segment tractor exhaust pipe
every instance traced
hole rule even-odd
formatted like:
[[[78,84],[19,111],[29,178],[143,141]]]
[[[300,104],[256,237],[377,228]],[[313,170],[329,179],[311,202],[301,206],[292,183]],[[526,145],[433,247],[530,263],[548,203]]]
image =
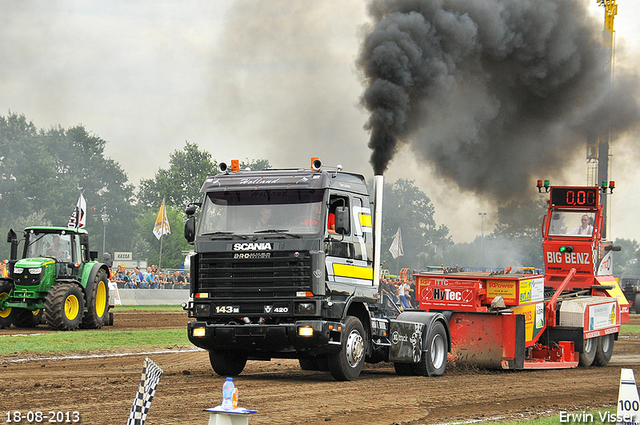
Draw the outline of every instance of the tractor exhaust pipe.
[[[380,281],[381,253],[381,240],[382,218],[383,185],[384,181],[383,175],[374,175],[374,192],[375,190],[374,199],[374,268],[373,285],[377,287]]]

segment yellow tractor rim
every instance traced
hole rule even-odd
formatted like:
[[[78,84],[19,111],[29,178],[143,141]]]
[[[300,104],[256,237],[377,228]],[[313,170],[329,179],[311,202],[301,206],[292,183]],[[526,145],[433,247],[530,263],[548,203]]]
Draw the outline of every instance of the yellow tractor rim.
[[[7,309],[0,311],[0,317],[2,318],[6,318],[10,316],[12,309],[13,308],[9,307]],[[9,294],[5,292],[1,292],[3,293],[0,293],[0,299],[8,298]]]
[[[106,292],[107,294],[106,287],[104,281],[99,281],[96,292],[96,313],[98,317],[102,317],[105,311],[106,307]]]
[[[78,316],[79,312],[79,302],[78,298],[74,295],[70,295],[66,298],[64,306],[65,312],[65,316],[70,320],[74,320]]]

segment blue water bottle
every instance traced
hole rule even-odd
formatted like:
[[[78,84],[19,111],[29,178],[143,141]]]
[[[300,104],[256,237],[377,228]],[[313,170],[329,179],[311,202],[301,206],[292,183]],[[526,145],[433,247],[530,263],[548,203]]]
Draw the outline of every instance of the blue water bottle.
[[[226,377],[226,381],[223,385],[222,389],[223,395],[223,399],[221,407],[225,410],[233,410],[233,395],[235,388],[232,377]]]

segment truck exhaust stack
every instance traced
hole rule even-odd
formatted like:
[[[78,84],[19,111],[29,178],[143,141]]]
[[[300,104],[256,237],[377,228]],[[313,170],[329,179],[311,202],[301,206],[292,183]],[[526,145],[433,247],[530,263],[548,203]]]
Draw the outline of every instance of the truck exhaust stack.
[[[374,206],[375,210],[374,211],[374,274],[373,285],[378,287],[380,279],[381,244],[382,214],[383,187],[384,179],[383,175],[375,175],[374,178],[375,191]]]

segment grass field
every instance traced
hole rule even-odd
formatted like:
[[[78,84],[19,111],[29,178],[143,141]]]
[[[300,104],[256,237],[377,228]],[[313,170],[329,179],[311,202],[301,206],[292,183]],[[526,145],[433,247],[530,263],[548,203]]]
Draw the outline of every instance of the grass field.
[[[0,336],[0,355],[28,353],[50,354],[63,352],[68,353],[99,350],[108,350],[133,348],[140,349],[153,349],[171,347],[185,347],[192,348],[193,346],[188,339],[186,329],[141,330],[131,331],[118,331],[90,330],[79,332],[51,332],[27,335],[12,335]]]

